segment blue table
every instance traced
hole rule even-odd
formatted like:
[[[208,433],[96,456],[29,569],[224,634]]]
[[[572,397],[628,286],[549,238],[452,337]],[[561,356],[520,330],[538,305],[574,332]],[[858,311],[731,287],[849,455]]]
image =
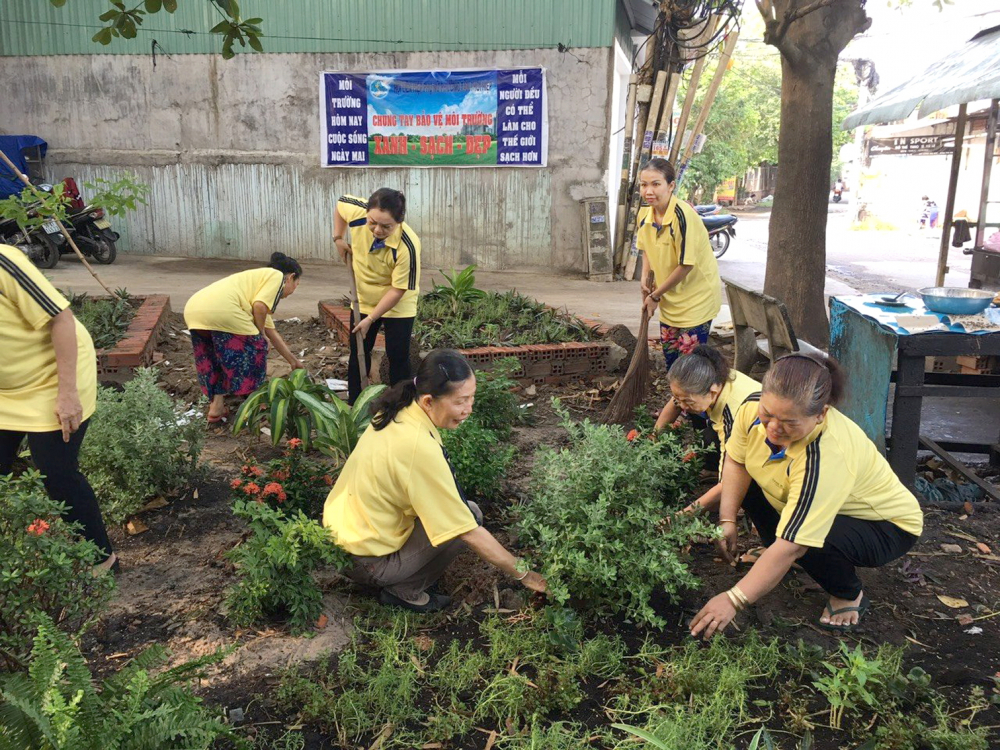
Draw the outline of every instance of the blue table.
[[[994,462],[1000,455],[998,446],[936,442],[920,435],[922,399],[926,397],[973,397],[1000,398],[1000,377],[986,376],[925,373],[925,358],[929,356],[1000,355],[1000,332],[968,332],[959,326],[951,325],[946,316],[938,316],[947,330],[912,333],[899,327],[895,319],[899,314],[938,315],[925,309],[918,298],[905,297],[907,308],[888,307],[880,304],[882,293],[852,297],[830,297],[831,355],[840,361],[848,374],[848,387],[841,410],[862,427],[868,436],[884,451],[886,447],[886,416],[890,385],[895,370],[896,387],[892,415],[892,433],[888,442],[888,460],[899,478],[910,487],[915,477],[917,453],[921,440],[937,452],[941,449],[989,453]]]

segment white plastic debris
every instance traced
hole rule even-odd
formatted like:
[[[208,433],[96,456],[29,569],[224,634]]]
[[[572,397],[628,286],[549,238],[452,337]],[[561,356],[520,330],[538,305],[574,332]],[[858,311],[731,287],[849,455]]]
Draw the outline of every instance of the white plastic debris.
[[[283,322],[294,323],[298,323],[302,320],[298,317],[292,317],[284,320]]]
[[[334,391],[338,391],[347,390],[348,384],[346,380],[337,379],[331,378],[327,378],[325,381],[327,387]]]
[[[973,627],[966,629],[964,632],[971,635],[978,635],[983,633],[983,629],[978,626],[973,626]]]

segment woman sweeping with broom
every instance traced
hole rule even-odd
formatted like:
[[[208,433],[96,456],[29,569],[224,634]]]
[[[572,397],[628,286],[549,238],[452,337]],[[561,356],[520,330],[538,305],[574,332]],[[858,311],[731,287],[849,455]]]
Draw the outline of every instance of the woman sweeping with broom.
[[[370,368],[370,355],[380,328],[384,328],[386,354],[389,364],[390,386],[410,378],[409,353],[411,336],[416,313],[420,271],[420,240],[411,227],[405,223],[406,203],[402,192],[388,188],[380,188],[371,195],[367,201],[350,195],[343,196],[338,200],[334,214],[334,241],[342,259],[346,264],[349,255],[356,282],[361,315],[358,321],[351,315],[352,334],[362,334],[366,371]],[[349,402],[353,404],[362,390],[356,336],[351,336],[348,371]],[[352,233],[352,245],[344,239],[349,226]]]
[[[665,159],[654,158],[643,164],[639,174],[641,196],[647,204],[638,214],[637,246],[642,255],[642,298],[649,314],[659,313],[661,343],[668,371],[679,355],[688,353],[707,341],[712,321],[721,308],[721,284],[717,261],[712,252],[707,230],[698,214],[686,203],[675,198],[676,176],[673,165]],[[651,270],[654,278],[652,289],[646,285]]]

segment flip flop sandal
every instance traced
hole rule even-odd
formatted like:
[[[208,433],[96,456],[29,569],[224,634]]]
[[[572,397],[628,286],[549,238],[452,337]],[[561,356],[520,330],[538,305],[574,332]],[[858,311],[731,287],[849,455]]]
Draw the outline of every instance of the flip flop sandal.
[[[382,604],[399,607],[420,613],[426,613],[439,611],[447,607],[451,602],[451,597],[446,595],[428,592],[429,598],[427,602],[421,605],[411,603],[394,595],[384,589],[380,591],[379,599]]]
[[[740,556],[739,561],[742,563],[753,564],[763,555],[767,548],[762,546],[758,546],[748,550]]]
[[[824,612],[830,617],[849,612],[858,612],[858,621],[852,625],[837,625],[830,623],[824,623],[818,620],[817,625],[824,630],[835,632],[850,632],[856,629],[861,623],[870,606],[870,602],[866,595],[863,595],[859,605],[846,607],[830,611],[828,601],[824,608]]]
[[[207,415],[207,424],[216,424],[227,420],[230,415],[228,409],[221,414],[213,416],[211,415]]]

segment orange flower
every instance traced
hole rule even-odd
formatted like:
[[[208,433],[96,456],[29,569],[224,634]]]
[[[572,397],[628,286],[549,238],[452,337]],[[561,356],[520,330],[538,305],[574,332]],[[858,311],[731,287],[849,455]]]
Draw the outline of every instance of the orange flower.
[[[271,474],[276,480],[280,481],[284,481],[288,479],[291,473],[286,469],[275,471]]]
[[[283,490],[282,485],[277,482],[270,482],[264,486],[263,491],[264,496],[272,494],[277,495],[282,494]]]
[[[626,438],[629,442],[633,441],[639,436],[639,432],[637,429],[633,429],[627,434]]]
[[[333,478],[331,475],[327,474],[323,476],[323,478],[324,483],[328,486],[332,486],[333,484]]]
[[[242,480],[238,478],[236,478],[231,481],[230,485],[232,489],[239,489],[242,484]]]
[[[257,495],[261,493],[261,489],[257,483],[252,482],[248,482],[243,488],[244,492],[245,492],[249,495]]]
[[[265,473],[261,467],[257,466],[253,466],[249,468],[248,473],[255,477],[263,477]]]
[[[26,528],[27,532],[36,536],[40,536],[50,529],[50,524],[43,519],[36,519]]]
[[[303,442],[300,438],[293,438],[288,441],[288,446],[293,449],[297,448],[301,446]]]
[[[693,451],[690,451],[682,457],[682,461],[686,463],[689,462],[695,458],[697,454]]]

